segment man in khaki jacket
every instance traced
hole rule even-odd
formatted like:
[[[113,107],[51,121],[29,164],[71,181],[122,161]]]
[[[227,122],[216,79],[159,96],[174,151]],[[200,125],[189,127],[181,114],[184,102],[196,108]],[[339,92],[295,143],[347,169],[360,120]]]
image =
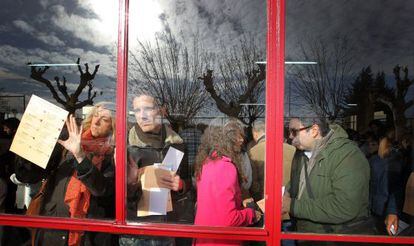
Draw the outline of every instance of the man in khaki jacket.
[[[264,173],[265,151],[265,145],[266,147],[265,138],[265,122],[262,120],[257,120],[253,123],[252,130],[253,138],[256,143],[248,152],[252,167],[252,184],[250,188],[250,193],[252,197],[256,202],[264,198]]]
[[[256,143],[249,151],[249,156],[251,161],[252,167],[252,175],[253,179],[251,187],[250,192],[253,198],[256,202],[264,198],[264,190],[265,182],[264,184],[265,156],[266,143],[265,138],[265,121],[260,119],[255,121],[253,125],[252,130],[253,138]],[[290,181],[291,166],[292,161],[296,148],[288,144],[284,143],[283,146],[283,187]]]

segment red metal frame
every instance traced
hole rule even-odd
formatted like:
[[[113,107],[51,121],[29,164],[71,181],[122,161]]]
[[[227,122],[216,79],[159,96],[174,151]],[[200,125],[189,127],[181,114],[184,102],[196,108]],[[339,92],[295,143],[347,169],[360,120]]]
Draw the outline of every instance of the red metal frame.
[[[118,19],[119,23],[118,28],[118,48],[117,52],[118,56],[117,71],[117,76],[116,119],[116,168],[115,173],[120,174],[125,174],[126,172],[125,166],[126,156],[125,152],[126,146],[126,127],[127,111],[126,113],[127,105],[127,87],[128,65],[128,26],[129,0],[124,0],[126,1],[119,0],[119,12]],[[116,175],[116,201],[116,211],[115,218],[116,224],[125,224],[125,209],[118,209],[121,208],[125,208],[125,196],[126,192],[125,185],[125,175]]]
[[[284,35],[285,31],[285,23],[284,19],[285,7],[285,0],[276,0],[274,1],[268,1],[267,6],[268,33],[267,42],[267,63],[266,86],[266,156],[265,174],[266,172],[265,185],[266,189],[265,194],[266,201],[265,206],[266,210],[265,225],[265,229],[271,234],[267,241],[268,245],[280,245],[280,241],[281,223],[274,223],[281,221],[281,201],[282,173],[283,173],[281,164],[283,160],[282,146],[283,140],[283,121],[284,91],[284,63],[285,41]]]
[[[84,230],[123,234],[140,234],[162,236],[199,238],[208,238],[267,241],[267,245],[280,245],[280,241],[286,239],[357,242],[390,243],[414,243],[414,238],[379,237],[365,236],[326,235],[295,233],[281,233],[281,207],[282,161],[283,155],[282,151],[283,133],[284,87],[285,27],[285,0],[267,0],[268,36],[267,41],[266,118],[267,131],[266,160],[266,216],[264,228],[239,228],[205,227],[188,225],[164,224],[128,224],[125,220],[125,175],[116,175],[116,216],[114,221],[88,220],[74,220],[66,218],[32,217],[13,215],[0,215],[0,224],[12,226],[47,228],[69,230]],[[119,15],[117,79],[117,102],[116,123],[117,127],[116,138],[116,173],[125,174],[126,147],[127,91],[128,59],[128,26],[129,0],[119,0]]]

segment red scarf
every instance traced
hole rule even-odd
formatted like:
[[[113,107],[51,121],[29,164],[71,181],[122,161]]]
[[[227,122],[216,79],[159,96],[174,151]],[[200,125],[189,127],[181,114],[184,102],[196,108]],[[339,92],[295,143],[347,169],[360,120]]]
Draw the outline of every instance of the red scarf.
[[[70,218],[85,218],[87,214],[90,203],[90,198],[91,194],[87,188],[77,177],[77,173],[75,170],[69,182],[67,187],[65,196],[64,201],[69,207]],[[94,138],[91,133],[90,128],[83,133],[81,137],[82,141],[81,142],[82,148],[86,154],[86,158],[88,158],[92,163],[95,166],[100,170],[105,156],[111,152],[112,148],[109,142],[109,137],[99,138]],[[69,231],[68,246],[76,246],[80,245],[81,239],[84,233],[83,231]]]

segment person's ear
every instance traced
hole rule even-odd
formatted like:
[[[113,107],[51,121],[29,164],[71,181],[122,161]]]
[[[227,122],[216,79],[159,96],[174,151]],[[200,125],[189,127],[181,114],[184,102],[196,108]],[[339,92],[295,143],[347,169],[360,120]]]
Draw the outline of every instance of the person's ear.
[[[318,138],[320,134],[320,129],[318,125],[316,124],[315,124],[311,127],[310,132],[311,130],[311,136],[314,138]]]

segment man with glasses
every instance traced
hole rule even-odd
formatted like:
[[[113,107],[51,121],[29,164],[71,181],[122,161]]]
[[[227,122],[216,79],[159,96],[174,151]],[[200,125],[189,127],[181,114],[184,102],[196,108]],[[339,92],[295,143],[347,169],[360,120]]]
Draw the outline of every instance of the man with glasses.
[[[282,213],[288,213],[296,219],[297,230],[301,232],[328,233],[364,233],[364,231],[355,231],[358,225],[368,219],[369,176],[369,164],[361,151],[348,137],[346,133],[339,125],[333,124],[329,126],[324,119],[316,117],[308,118],[292,118],[289,123],[289,137],[294,145],[298,150],[293,161],[290,185],[288,183],[283,199]]]

